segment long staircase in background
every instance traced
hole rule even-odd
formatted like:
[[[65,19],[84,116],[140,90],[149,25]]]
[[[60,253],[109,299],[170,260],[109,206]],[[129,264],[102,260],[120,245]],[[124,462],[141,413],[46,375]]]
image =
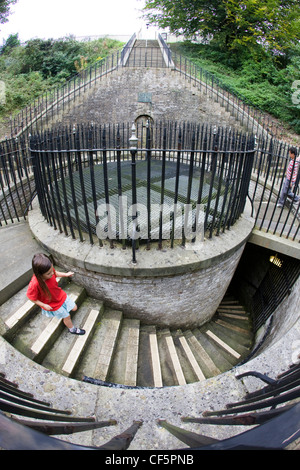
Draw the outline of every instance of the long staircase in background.
[[[146,67],[165,68],[166,64],[160,48],[158,40],[136,40],[128,58],[125,65],[127,67]]]
[[[26,292],[27,286],[21,289],[0,307],[0,332],[4,338],[27,357],[49,369],[72,378],[106,384],[118,384],[131,387],[158,387],[182,385],[204,380],[231,369],[249,355],[252,343],[251,321],[245,309],[233,298],[225,296],[212,320],[203,326],[189,330],[175,330],[142,324],[139,320],[125,317],[122,311],[110,308],[100,301],[87,296],[84,288],[65,278],[59,280],[66,292],[74,299],[78,307],[72,318],[75,325],[86,329],[86,335],[78,336],[70,334],[62,321],[45,317],[31,301],[26,300]]]

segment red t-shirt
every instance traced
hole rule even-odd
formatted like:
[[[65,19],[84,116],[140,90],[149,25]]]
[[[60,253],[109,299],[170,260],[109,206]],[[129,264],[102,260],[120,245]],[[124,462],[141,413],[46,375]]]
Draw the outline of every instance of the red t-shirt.
[[[47,286],[49,290],[51,295],[51,299],[49,299],[40,286],[37,279],[35,275],[33,275],[29,284],[27,291],[27,296],[30,300],[34,301],[38,300],[42,302],[51,306],[54,311],[59,309],[65,301],[67,296],[66,292],[63,291],[58,285],[56,278],[56,274],[55,269],[53,276],[49,279],[45,280]]]

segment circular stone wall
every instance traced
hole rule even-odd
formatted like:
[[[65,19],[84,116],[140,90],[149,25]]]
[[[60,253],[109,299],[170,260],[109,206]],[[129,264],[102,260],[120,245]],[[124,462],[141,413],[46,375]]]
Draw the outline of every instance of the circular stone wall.
[[[88,295],[102,300],[108,305],[123,311],[125,316],[139,319],[145,323],[174,328],[190,328],[202,325],[211,319],[225,294],[254,225],[254,221],[249,214],[248,205],[243,215],[229,231],[197,244],[188,243],[185,247],[179,246],[170,249],[165,241],[162,250],[158,250],[154,243],[149,250],[142,246],[136,253],[138,263],[132,264],[132,253],[130,248],[123,250],[117,246],[112,250],[108,243],[103,247],[72,239],[56,231],[48,225],[41,214],[36,199],[33,208],[29,215],[29,222],[32,233],[43,249],[52,255],[56,264],[64,269],[74,271],[74,281],[85,287]]]

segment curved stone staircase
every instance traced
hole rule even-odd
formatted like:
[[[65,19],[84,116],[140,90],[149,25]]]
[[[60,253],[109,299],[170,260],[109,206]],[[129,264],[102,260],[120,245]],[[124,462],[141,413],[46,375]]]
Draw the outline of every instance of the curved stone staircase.
[[[202,381],[231,369],[249,354],[252,344],[251,322],[243,307],[236,300],[229,298],[224,298],[212,320],[201,327],[190,330],[172,330],[165,328],[161,329],[153,325],[144,325],[137,319],[126,318],[122,312],[108,307],[102,302],[87,296],[84,288],[66,278],[62,278],[58,281],[79,306],[72,318],[75,325],[84,328],[87,333],[83,336],[71,335],[61,320],[50,319],[42,315],[39,308],[26,298],[27,286],[23,287],[0,307],[0,332],[3,337],[24,355],[46,368],[68,377],[98,383],[119,384],[131,387],[158,387],[182,385]]]
[[[26,309],[26,291],[31,273],[30,267],[32,254],[42,249],[30,235],[28,225],[24,223],[1,228],[2,242],[0,246],[2,264],[1,279],[1,300],[6,297],[0,308],[0,374],[5,374],[7,379],[18,384],[21,389],[47,401],[55,408],[69,410],[75,415],[85,418],[92,416],[99,420],[117,420],[117,425],[62,437],[63,441],[67,441],[87,446],[98,446],[104,444],[131,426],[134,419],[143,423],[130,445],[129,450],[147,450],[156,451],[165,449],[172,450],[182,449],[185,445],[160,425],[161,420],[166,420],[176,426],[218,439],[226,439],[246,430],[244,426],[212,426],[208,424],[182,423],[181,416],[199,416],[203,411],[224,408],[228,402],[242,400],[246,392],[258,388],[254,378],[237,380],[236,375],[250,370],[254,370],[273,377],[286,370],[291,363],[291,356],[299,342],[300,327],[299,312],[299,295],[290,295],[282,308],[291,314],[286,316],[282,329],[264,351],[244,363],[243,355],[234,361],[240,365],[215,376],[180,386],[150,387],[98,386],[98,382],[93,383],[66,376],[51,369],[60,370],[73,343],[77,342],[78,356],[88,335],[77,338],[65,331],[65,327],[60,324],[61,331],[50,352],[42,359],[40,364],[19,351],[17,347],[27,354],[41,332],[35,322],[48,320],[38,312],[30,312],[29,303]],[[220,330],[221,322],[230,322],[232,328],[248,328],[244,313],[239,312],[239,307],[230,299],[224,299],[210,325],[211,330],[215,323]],[[95,325],[95,336],[99,330],[104,335],[105,313],[109,311],[101,302],[88,298],[83,291],[79,308],[73,321],[84,327],[86,324],[84,317],[88,315],[88,311],[97,310],[99,315]],[[73,281],[63,287],[71,293],[80,295],[81,290]],[[86,347],[81,366],[76,370],[80,373],[80,367],[85,368],[85,363],[93,352]],[[140,341],[150,327],[143,326],[138,330]],[[190,341],[194,332],[185,332],[184,336],[189,344],[195,340]],[[44,341],[49,331],[44,322],[39,328],[44,330]],[[180,331],[172,332],[176,348]],[[210,343],[212,339],[202,326],[202,333]],[[299,293],[299,280],[294,291]],[[26,334],[30,341],[25,343]],[[8,326],[4,324],[11,318]],[[219,371],[221,365],[215,364]],[[247,335],[243,332],[244,341]],[[141,370],[137,376],[141,377]]]

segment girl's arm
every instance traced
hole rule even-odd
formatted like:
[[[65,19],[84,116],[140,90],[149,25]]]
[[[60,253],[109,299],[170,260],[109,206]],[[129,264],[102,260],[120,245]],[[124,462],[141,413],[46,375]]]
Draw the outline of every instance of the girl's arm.
[[[49,305],[42,302],[38,300],[35,300],[35,301],[31,299],[28,299],[32,302],[38,306],[45,310],[50,311],[52,310],[52,307]]]
[[[75,273],[71,271],[70,271],[66,273],[61,273],[63,272],[54,271],[56,272],[56,276],[59,277],[69,277],[73,275]]]

